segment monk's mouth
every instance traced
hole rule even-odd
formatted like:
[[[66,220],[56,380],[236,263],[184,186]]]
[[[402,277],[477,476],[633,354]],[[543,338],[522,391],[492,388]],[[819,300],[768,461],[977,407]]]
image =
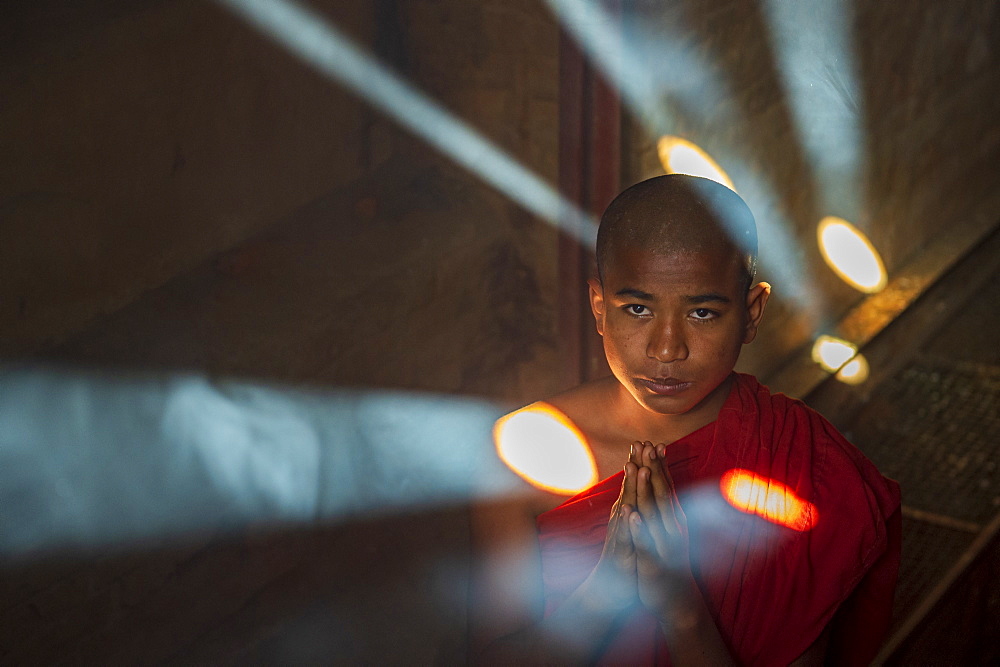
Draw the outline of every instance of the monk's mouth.
[[[650,380],[642,378],[638,378],[638,382],[657,395],[663,395],[667,396],[679,394],[690,388],[693,384],[692,382],[679,380],[674,378],[661,378],[654,380]]]

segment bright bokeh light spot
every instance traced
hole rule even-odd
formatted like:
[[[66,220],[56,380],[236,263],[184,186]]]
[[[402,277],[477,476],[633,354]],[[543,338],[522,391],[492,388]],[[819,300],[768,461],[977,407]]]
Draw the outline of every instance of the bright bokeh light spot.
[[[547,403],[537,403],[505,416],[497,421],[494,430],[494,439],[500,458],[515,472],[534,486],[550,492],[565,495],[572,495],[589,487],[597,481],[597,470],[591,451],[579,429],[562,413]]]
[[[662,166],[667,173],[677,173],[707,178],[717,182],[735,191],[735,187],[727,175],[712,158],[694,143],[678,137],[668,135],[660,138],[657,145],[658,154]]]
[[[837,372],[857,355],[857,346],[836,337],[822,335],[817,338],[813,346],[811,355],[813,360],[829,372]]]
[[[816,525],[819,519],[818,511],[814,504],[801,499],[787,486],[779,482],[743,469],[733,469],[723,474],[720,485],[723,496],[732,506],[743,512],[759,516],[770,522],[801,532],[808,531]]]
[[[848,222],[840,218],[829,216],[822,219],[819,224],[817,234],[820,249],[825,260],[838,276],[853,287],[863,292],[870,293],[878,292],[887,285],[887,275],[884,265],[877,251],[865,235]]]
[[[870,369],[867,361],[863,355],[858,354],[841,368],[837,373],[835,377],[842,382],[852,385],[860,385],[868,379]]]

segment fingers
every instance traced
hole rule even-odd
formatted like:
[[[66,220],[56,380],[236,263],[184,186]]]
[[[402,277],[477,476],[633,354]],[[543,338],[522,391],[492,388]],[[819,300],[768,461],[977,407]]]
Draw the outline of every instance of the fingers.
[[[653,545],[663,558],[674,551],[673,542],[686,536],[686,521],[677,498],[674,485],[665,461],[665,445],[654,446],[647,442],[640,451],[643,465],[637,476],[637,508],[644,520]]]
[[[673,481],[665,464],[666,446],[661,443],[655,446],[649,441],[642,442],[636,441],[630,446],[629,457],[625,467],[625,478],[617,507],[628,504],[641,513],[647,521],[654,527],[665,523],[667,531],[682,522]],[[650,528],[655,539],[657,532],[654,528]]]
[[[625,505],[619,511],[616,524],[614,528],[614,537],[617,547],[616,551],[622,558],[628,558],[633,554],[634,548],[629,527],[628,528],[630,517],[634,512],[631,507]]]
[[[642,465],[642,450],[647,444],[636,440],[632,445],[628,453],[628,460],[635,464],[637,468]]]
[[[625,466],[623,482],[619,497],[613,506],[608,526],[608,534],[606,540],[606,546],[612,547],[616,556],[629,557],[634,553],[628,523],[629,516],[636,510],[636,481],[637,467],[629,461]]]
[[[645,442],[639,452],[640,464],[637,487],[637,501],[641,495],[640,505],[650,512],[656,504],[656,496],[666,493],[668,489],[666,466],[662,465],[665,446],[661,454],[651,443]]]
[[[644,521],[639,513],[632,513],[629,517],[628,526],[633,546],[640,555],[647,556],[653,554],[653,545]]]
[[[622,504],[629,505],[635,509],[637,502],[637,476],[640,468],[630,460],[625,465],[625,475],[620,500]]]
[[[665,464],[665,445],[660,444],[656,447],[648,447],[645,453],[648,459],[645,464],[650,468],[651,472],[650,478],[654,500],[658,511],[664,521],[680,522],[677,515],[680,510],[676,495],[676,490],[668,468]]]
[[[662,555],[666,555],[667,549],[667,536],[663,524],[663,516],[658,506],[652,479],[657,476],[651,468],[656,466],[655,460],[650,460],[650,447],[643,453],[646,465],[641,468],[637,475],[637,508],[645,527],[645,533],[650,539],[650,548],[655,548]]]
[[[636,565],[638,572],[642,577],[646,578],[655,576],[659,568],[659,560],[655,544],[649,529],[649,524],[643,520],[639,513],[632,512],[629,518],[628,527],[632,544],[637,558]]]
[[[634,514],[634,509],[625,504],[613,513],[609,521],[601,561],[605,563],[616,571],[623,573],[634,571],[635,553],[629,525],[630,516]]]
[[[633,443],[630,449],[630,453],[624,469],[625,473],[621,490],[618,498],[612,507],[612,519],[623,505],[629,505],[634,509],[636,504],[635,494],[636,482],[635,474],[640,464],[641,465],[639,456],[636,452],[638,443]],[[631,470],[629,466],[630,462],[632,465]]]
[[[642,454],[643,461],[642,465],[649,467],[652,472],[657,473],[652,476],[651,480],[655,491],[673,491],[673,482],[666,464],[666,449],[665,445],[661,444],[654,446],[647,442]]]

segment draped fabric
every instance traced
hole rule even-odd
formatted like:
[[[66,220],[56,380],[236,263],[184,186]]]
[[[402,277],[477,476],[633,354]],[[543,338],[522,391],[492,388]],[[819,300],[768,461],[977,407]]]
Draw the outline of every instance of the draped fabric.
[[[752,376],[736,373],[732,389],[716,421],[667,446],[667,463],[688,522],[692,571],[725,642],[739,663],[750,665],[787,665],[803,653],[828,625],[831,629],[831,651],[845,664],[867,664],[876,653],[889,624],[900,551],[899,485],[887,479],[823,417],[797,400],[771,393]],[[619,493],[623,472],[601,481],[537,518],[547,614],[551,612],[584,580],[599,560],[611,508]],[[725,473],[735,469],[750,471],[758,478],[784,484],[799,500],[813,505],[812,528],[786,527],[768,512],[748,513],[727,501],[719,485]],[[653,617],[637,607],[614,629],[600,661],[605,664],[669,664],[669,650]]]

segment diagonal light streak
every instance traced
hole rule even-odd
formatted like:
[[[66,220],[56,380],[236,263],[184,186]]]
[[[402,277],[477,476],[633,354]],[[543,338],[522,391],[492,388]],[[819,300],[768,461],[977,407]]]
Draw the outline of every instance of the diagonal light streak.
[[[848,23],[849,9],[843,0],[799,0],[795,2],[766,0],[762,5],[771,33],[771,41],[785,90],[791,106],[801,144],[810,158],[819,192],[821,211],[854,220],[858,218],[862,163],[863,134],[860,127],[861,99],[853,47]]]
[[[596,223],[590,216],[465,123],[375,61],[320,15],[288,0],[217,0],[321,72],[342,84],[405,127],[530,211],[570,234],[586,247],[593,247],[596,236]]]
[[[615,86],[652,137],[673,134],[678,124],[672,110],[679,107],[695,117],[711,118],[726,114],[731,94],[715,67],[707,61],[677,32],[658,24],[653,28],[643,23],[632,24],[627,40],[621,33],[621,21],[604,10],[600,0],[547,0],[548,5],[594,63]],[[772,188],[759,177],[735,150],[713,155],[737,185],[740,194],[756,214],[759,238],[768,255],[778,259],[767,263],[767,269],[781,286],[782,294],[795,302],[804,316],[813,317],[822,310],[821,292],[813,287],[801,262],[802,254],[796,241],[788,230],[790,226],[778,213],[781,209]],[[760,215],[759,211],[767,211],[771,215]]]
[[[169,538],[197,531],[233,530],[254,523],[302,525],[345,522],[381,514],[418,511],[513,493],[516,478],[495,455],[490,429],[503,410],[482,400],[395,391],[304,390],[215,379],[196,374],[89,372],[25,366],[0,373],[0,539],[0,561],[32,557],[62,549],[120,547],[153,538]]]
[[[643,33],[637,40],[625,40],[616,26],[621,22],[602,8],[599,0],[546,0],[551,9],[610,81],[614,82],[623,98],[651,132],[658,134],[668,133],[676,125],[671,109],[671,101],[677,101],[689,107],[713,109],[725,98],[724,86],[711,73],[711,67],[693,49],[687,48],[675,34],[656,40]],[[643,51],[648,45],[655,49],[655,60]],[[642,26],[636,26],[637,32],[642,32]]]

